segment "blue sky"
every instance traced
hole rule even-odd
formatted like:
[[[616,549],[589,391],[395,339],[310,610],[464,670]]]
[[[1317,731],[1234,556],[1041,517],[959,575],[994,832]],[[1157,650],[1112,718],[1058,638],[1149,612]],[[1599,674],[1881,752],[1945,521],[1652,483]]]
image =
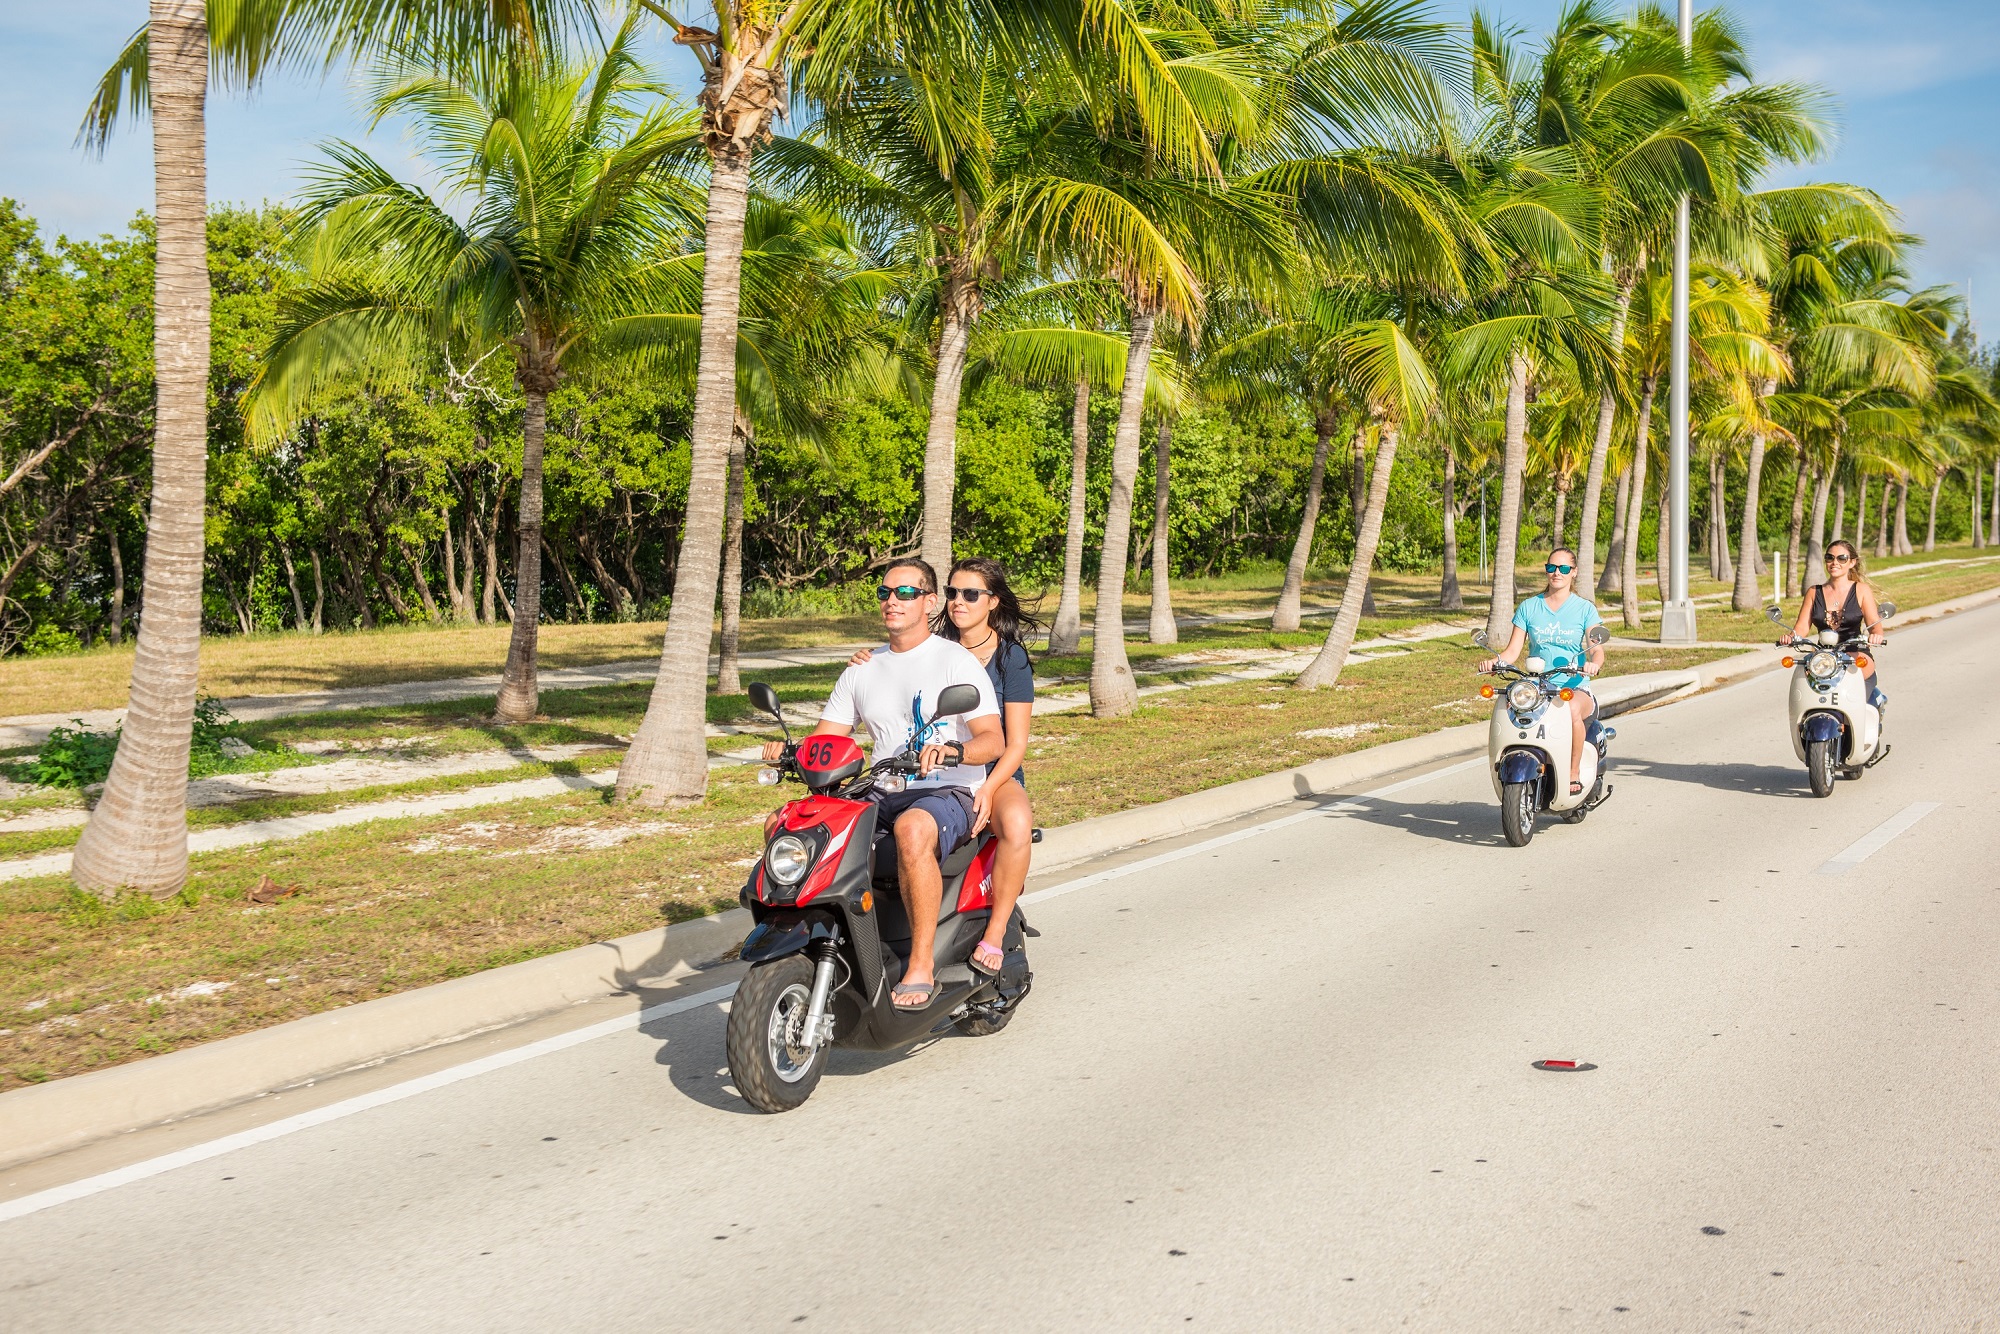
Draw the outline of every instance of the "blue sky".
[[[1876,188],[1902,211],[1906,227],[1928,241],[1913,263],[1918,281],[1969,287],[1984,330],[2000,332],[2000,146],[1992,132],[2000,113],[2000,6],[1968,0],[1909,0],[1888,4],[1838,0],[1743,0],[1732,8],[1744,24],[1761,77],[1813,80],[1831,90],[1841,103],[1841,144],[1829,160],[1793,174],[1793,179],[1842,179]],[[95,79],[145,17],[145,0],[8,0],[0,9],[0,194],[15,198],[51,232],[90,234],[115,229],[152,201],[149,147],[143,125],[124,131],[103,158],[90,158],[73,147],[74,132]],[[275,83],[251,98],[220,94],[210,103],[210,197],[233,202],[283,198],[296,184],[301,164],[327,136],[359,137],[359,119],[344,87],[303,76]],[[1490,8],[1531,31],[1548,24],[1560,7],[1556,0],[1510,0]],[[681,81],[692,76],[691,56],[661,45],[662,72]],[[374,144],[390,161],[402,158],[398,137],[386,130]]]

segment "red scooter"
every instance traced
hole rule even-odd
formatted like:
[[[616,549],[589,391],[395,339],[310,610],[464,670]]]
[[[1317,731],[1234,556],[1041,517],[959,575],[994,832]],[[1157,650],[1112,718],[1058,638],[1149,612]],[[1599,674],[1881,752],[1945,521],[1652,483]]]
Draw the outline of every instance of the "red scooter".
[[[975,971],[967,962],[990,921],[992,871],[999,844],[991,833],[968,839],[942,861],[943,890],[935,949],[939,990],[923,1009],[896,1009],[889,995],[907,965],[911,928],[897,885],[896,849],[885,827],[878,842],[876,796],[902,791],[919,766],[916,753],[867,762],[850,737],[817,735],[793,741],[770,686],[754,682],[747,691],[754,707],[777,718],[786,738],[782,757],[759,781],[801,781],[812,795],[787,803],[739,897],[757,923],[742,945],[741,959],[752,966],[731,1003],[725,1043],[733,1083],[750,1104],[770,1113],[803,1105],[816,1088],[832,1046],[887,1050],[908,1046],[950,1029],[981,1037],[1004,1028],[1032,985],[1023,937],[1034,934],[1017,907],[1003,939],[1003,966],[995,977]],[[973,686],[953,685],[942,691],[933,720],[969,712],[979,699]]]

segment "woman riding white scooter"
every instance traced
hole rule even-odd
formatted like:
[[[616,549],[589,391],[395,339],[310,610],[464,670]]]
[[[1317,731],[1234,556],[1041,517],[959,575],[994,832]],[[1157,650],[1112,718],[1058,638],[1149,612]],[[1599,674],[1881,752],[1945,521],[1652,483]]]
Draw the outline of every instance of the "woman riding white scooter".
[[[1547,586],[1543,594],[1524,600],[1513,618],[1513,632],[1505,648],[1494,657],[1483,660],[1477,669],[1480,674],[1490,673],[1497,663],[1514,664],[1525,646],[1530,657],[1540,658],[1552,668],[1580,667],[1557,683],[1578,692],[1570,710],[1572,726],[1568,780],[1571,797],[1583,794],[1579,775],[1588,721],[1598,709],[1588,681],[1603,670],[1603,646],[1587,642],[1587,631],[1603,622],[1594,604],[1574,592],[1575,553],[1560,547],[1550,552],[1545,567]]]
[[[1783,645],[1805,642],[1811,635],[1830,629],[1838,630],[1844,639],[1859,638],[1865,626],[1868,643],[1879,646],[1886,642],[1881,630],[1884,617],[1878,605],[1874,589],[1867,581],[1857,549],[1844,539],[1833,542],[1826,551],[1827,582],[1814,587],[1804,599],[1791,633],[1777,641]],[[1881,711],[1887,700],[1878,687],[1873,655],[1869,655],[1865,681],[1870,703]]]

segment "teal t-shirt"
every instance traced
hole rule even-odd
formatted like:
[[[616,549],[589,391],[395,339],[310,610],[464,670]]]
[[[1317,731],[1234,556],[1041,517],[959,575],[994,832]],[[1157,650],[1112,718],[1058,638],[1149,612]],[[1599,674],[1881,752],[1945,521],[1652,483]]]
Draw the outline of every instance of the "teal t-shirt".
[[[1550,607],[1543,596],[1537,595],[1522,603],[1512,623],[1526,633],[1525,657],[1541,657],[1551,670],[1567,667],[1580,667],[1584,661],[1584,638],[1589,629],[1602,623],[1598,610],[1590,600],[1571,594],[1559,609]],[[1578,671],[1558,680],[1557,685],[1575,688],[1587,685],[1587,679]]]

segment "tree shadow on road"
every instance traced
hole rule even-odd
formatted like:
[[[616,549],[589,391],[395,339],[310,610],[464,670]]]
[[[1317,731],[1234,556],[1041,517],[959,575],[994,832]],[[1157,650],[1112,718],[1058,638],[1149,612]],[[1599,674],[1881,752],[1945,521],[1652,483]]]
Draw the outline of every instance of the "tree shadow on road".
[[[1419,837],[1471,846],[1503,846],[1505,841],[1501,831],[1497,804],[1476,802],[1428,802],[1408,804],[1381,799],[1353,798],[1327,802],[1344,818],[1359,820],[1402,831]]]
[[[1787,767],[1744,763],[1688,764],[1626,756],[1614,758],[1612,772],[1614,779],[1621,772],[1629,775],[1697,785],[1719,791],[1780,798],[1811,798],[1804,767]]]
[[[690,1100],[719,1111],[748,1116],[766,1115],[750,1105],[736,1090],[728,1073],[725,1043],[726,1015],[719,1004],[652,1019],[640,1025],[640,1032],[660,1043],[653,1060],[667,1071],[670,1084]],[[869,1074],[903,1061],[954,1035],[945,1034],[908,1048],[884,1052],[835,1048],[829,1055],[822,1082]],[[632,988],[641,1010],[686,995],[685,989]]]

